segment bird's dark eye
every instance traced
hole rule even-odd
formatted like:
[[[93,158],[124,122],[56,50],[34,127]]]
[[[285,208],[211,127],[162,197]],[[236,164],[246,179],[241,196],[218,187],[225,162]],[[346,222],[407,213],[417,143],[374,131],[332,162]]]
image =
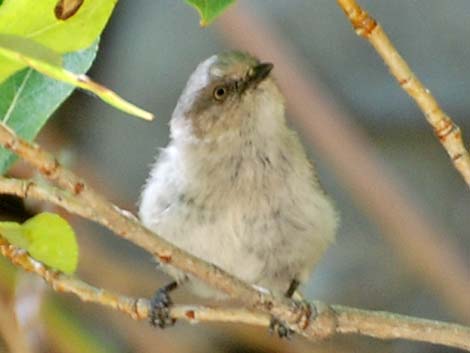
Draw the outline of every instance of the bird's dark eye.
[[[213,98],[219,101],[220,101],[224,100],[227,94],[227,90],[226,87],[222,86],[218,86],[214,89],[213,94]]]

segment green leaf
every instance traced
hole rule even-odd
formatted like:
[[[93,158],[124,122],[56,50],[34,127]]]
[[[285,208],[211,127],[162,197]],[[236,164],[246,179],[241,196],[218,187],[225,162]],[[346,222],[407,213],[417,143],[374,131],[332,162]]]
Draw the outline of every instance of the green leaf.
[[[99,36],[112,13],[117,0],[87,0],[83,3],[75,14],[65,20],[57,19],[55,9],[58,0],[42,0],[38,1],[26,0],[4,0],[0,8],[0,33],[22,36],[45,46],[58,53],[64,53],[76,51],[89,47]],[[19,63],[0,56],[0,82],[25,66]]]
[[[99,97],[104,101],[118,109],[133,115],[149,120],[153,120],[153,114],[147,112],[128,102],[109,89],[93,81],[83,74],[78,75],[62,68],[60,55],[49,49],[35,42],[22,37],[0,34],[0,54],[13,61],[23,63],[48,76],[95,93]]]
[[[23,230],[28,233],[29,245],[26,250],[30,253],[31,256],[53,268],[57,269],[65,273],[70,274],[75,271],[78,263],[78,247],[74,231],[66,221],[58,215],[50,213],[42,213],[23,223]]]
[[[6,123],[9,126],[19,135],[28,140],[32,140],[37,134],[50,116],[57,108],[71,93],[74,89],[74,87],[47,77],[29,68],[17,73],[1,84],[0,85],[0,122]],[[98,44],[96,43],[85,50],[64,55],[64,67],[69,70],[79,73],[83,73],[87,71],[91,65],[96,55]],[[0,174],[4,173],[14,160],[13,155],[8,151],[0,147]]]
[[[200,25],[204,27],[208,25],[214,21],[216,17],[217,17],[230,5],[236,1],[234,0],[185,0],[188,4],[194,7],[198,12],[200,16]]]
[[[58,215],[46,212],[37,215],[21,225],[14,222],[0,222],[0,235],[8,240],[11,244],[24,249],[34,258],[53,268],[68,274],[72,274],[76,269],[78,261],[78,247],[74,231],[66,221]]]
[[[15,222],[0,222],[0,235],[8,240],[8,242],[20,248],[27,249],[30,243],[27,234],[21,225]]]

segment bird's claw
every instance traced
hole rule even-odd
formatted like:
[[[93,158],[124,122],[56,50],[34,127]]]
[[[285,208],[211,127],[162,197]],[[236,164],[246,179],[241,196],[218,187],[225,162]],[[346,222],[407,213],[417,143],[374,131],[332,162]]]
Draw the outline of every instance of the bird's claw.
[[[169,326],[173,326],[176,320],[170,317],[170,308],[173,304],[173,302],[169,294],[169,293],[176,285],[172,283],[159,289],[152,298],[150,304],[150,309],[149,320],[151,325],[163,329]]]
[[[310,321],[315,319],[318,314],[316,308],[306,301],[302,300],[300,301],[292,301],[293,305],[292,310],[298,313],[298,318],[296,322],[301,328],[306,328],[310,322]],[[290,340],[295,331],[291,329],[283,322],[272,316],[269,329],[271,334],[276,333],[281,338],[286,338]]]
[[[308,301],[304,300],[294,300],[293,303],[293,310],[299,313],[299,317],[297,323],[302,327],[307,327],[311,320],[314,320],[317,316],[318,315],[316,307],[311,305]]]
[[[294,332],[293,330],[288,327],[282,322],[276,318],[272,317],[270,322],[269,331],[271,335],[276,334],[277,334],[279,338],[284,339],[286,339],[290,340]]]

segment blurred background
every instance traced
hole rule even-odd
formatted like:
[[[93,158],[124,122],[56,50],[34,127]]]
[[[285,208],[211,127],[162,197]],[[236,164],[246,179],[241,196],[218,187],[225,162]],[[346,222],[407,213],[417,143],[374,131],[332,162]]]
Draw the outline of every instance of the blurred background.
[[[328,192],[335,201],[342,220],[336,243],[327,252],[304,289],[307,298],[368,309],[391,311],[420,317],[470,324],[470,194],[419,110],[389,74],[382,61],[367,42],[357,37],[335,1],[325,0],[240,0],[209,28],[200,29],[196,12],[182,1],[167,0],[157,1],[119,1],[101,40],[99,55],[89,75],[159,117],[150,123],[129,117],[79,90],[58,110],[38,140],[58,154],[63,161],[120,206],[135,213],[139,194],[158,149],[168,142],[168,120],[187,79],[198,63],[217,52],[234,48],[248,50],[275,65],[274,73],[287,98],[290,123],[301,134]],[[381,341],[355,336],[342,336],[315,345],[296,337],[291,341],[281,341],[263,329],[236,325],[190,325],[178,322],[174,328],[162,331],[101,307],[83,303],[71,296],[55,294],[34,277],[17,272],[0,257],[0,310],[3,320],[13,320],[16,307],[20,329],[15,334],[28,342],[30,352],[434,352],[443,351],[442,347],[401,341]],[[470,142],[470,45],[470,1],[406,0],[384,1],[361,0],[361,4],[380,22],[400,52],[462,130],[465,140]],[[81,248],[79,276],[92,284],[130,295],[148,297],[169,279],[156,271],[150,256],[95,225],[71,217]],[[51,206],[30,203],[26,205],[12,198],[1,198],[2,218],[23,220],[38,209]],[[173,297],[177,303],[197,303],[197,299],[183,289]],[[23,176],[29,172],[18,163],[11,173]],[[6,351],[6,343],[0,340],[0,352]]]

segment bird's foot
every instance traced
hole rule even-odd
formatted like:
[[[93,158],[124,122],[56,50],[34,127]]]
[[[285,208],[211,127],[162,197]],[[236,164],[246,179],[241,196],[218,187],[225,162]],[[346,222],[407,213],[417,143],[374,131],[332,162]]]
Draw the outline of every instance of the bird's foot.
[[[177,282],[171,282],[171,283],[157,290],[155,294],[152,298],[150,303],[151,309],[150,307],[149,320],[151,325],[162,329],[169,326],[173,326],[176,320],[170,317],[170,307],[174,304],[169,294],[172,291],[177,288],[178,285]]]
[[[297,313],[298,317],[296,323],[302,328],[306,328],[311,321],[315,319],[318,313],[315,307],[308,302],[304,300],[292,300],[292,311]],[[270,324],[270,334],[276,333],[280,338],[285,338],[290,339],[295,332],[294,330],[290,329],[287,325],[276,318],[272,317]]]
[[[313,319],[314,321],[318,314],[316,307],[303,299],[301,300],[293,300],[292,303],[294,312],[298,313],[297,323],[301,328],[305,329],[310,323]]]
[[[271,317],[271,318],[269,329],[270,335],[277,334],[279,338],[284,339],[288,339],[289,341],[294,333],[294,331],[288,327],[282,322],[276,318],[275,317]]]

